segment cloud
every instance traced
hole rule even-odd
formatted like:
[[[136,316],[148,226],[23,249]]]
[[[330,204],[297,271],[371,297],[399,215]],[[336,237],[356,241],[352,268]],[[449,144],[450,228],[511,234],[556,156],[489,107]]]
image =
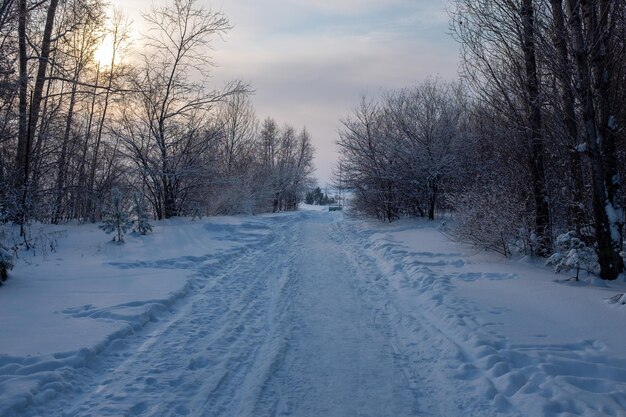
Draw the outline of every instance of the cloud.
[[[275,38],[262,44],[250,43],[229,50],[228,46],[216,54],[216,61],[220,63],[219,77],[235,74],[251,82],[256,92],[254,100],[259,113],[300,127],[306,125],[310,131],[317,149],[316,163],[320,180],[324,183],[330,179],[333,162],[337,158],[335,144],[341,119],[347,116],[357,102],[362,93],[378,94],[381,90],[400,88],[433,74],[440,74],[445,78],[455,78],[457,57],[456,47],[442,48],[440,44],[386,33],[381,34],[330,36],[303,35],[286,38]]]

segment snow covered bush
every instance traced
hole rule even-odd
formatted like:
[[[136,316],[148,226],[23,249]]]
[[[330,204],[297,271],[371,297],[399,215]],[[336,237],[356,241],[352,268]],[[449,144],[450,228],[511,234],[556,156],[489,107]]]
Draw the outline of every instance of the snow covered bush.
[[[529,230],[530,221],[522,198],[508,193],[507,188],[494,179],[482,178],[477,180],[468,191],[448,196],[449,204],[456,209],[453,235],[460,241],[472,244],[482,249],[494,251],[508,257],[518,252],[531,254]]]
[[[564,270],[566,271],[576,269],[576,274],[575,278],[578,282],[580,269],[593,273],[597,273],[599,268],[597,255],[594,249],[589,247],[579,238],[575,232],[571,231],[558,236],[556,242],[556,247],[557,251],[546,261],[546,265],[553,267],[556,273]]]
[[[124,234],[133,226],[128,211],[124,208],[122,194],[118,188],[113,188],[111,194],[111,202],[109,206],[103,213],[103,223],[100,227],[106,234],[115,233],[115,234],[112,240],[119,243],[124,242]]]
[[[152,231],[152,226],[149,222],[150,218],[144,194],[136,193],[133,195],[134,205],[134,209],[136,218],[135,226],[134,230],[141,235],[145,235]]]

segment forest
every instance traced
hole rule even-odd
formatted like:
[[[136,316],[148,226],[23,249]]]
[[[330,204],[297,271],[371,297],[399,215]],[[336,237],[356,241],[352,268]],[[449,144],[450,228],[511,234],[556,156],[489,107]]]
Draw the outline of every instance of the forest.
[[[363,97],[352,113],[342,120],[338,142],[337,181],[340,187],[352,190],[355,211],[389,222],[405,216],[434,218],[444,212],[453,217],[455,238],[509,256],[519,253],[549,258],[575,244],[596,254],[597,273],[604,279],[615,279],[624,269],[624,192],[620,183],[625,174],[626,131],[626,4],[607,0],[454,0],[449,4],[450,33],[460,46],[461,64],[457,81],[433,76],[412,86],[384,92],[375,98]],[[217,87],[211,80],[213,42],[233,29],[226,15],[206,8],[195,0],[174,0],[143,13],[145,30],[137,45],[131,42],[131,24],[123,13],[101,0],[1,0],[0,15],[0,222],[20,226],[21,247],[28,247],[30,223],[101,222],[114,205],[124,210],[141,205],[151,218],[162,219],[183,215],[248,214],[295,209],[313,187],[313,146],[309,131],[256,116],[252,101],[254,86],[237,79]],[[8,259],[8,247],[3,247],[2,256]]]
[[[313,146],[308,132],[268,118],[260,123],[251,102],[252,87],[239,79],[217,88],[209,77],[214,64],[211,57],[212,42],[226,35],[232,27],[225,15],[206,8],[194,0],[175,0],[144,12],[141,39],[132,45],[130,21],[121,11],[100,0],[1,0],[0,13],[0,221],[20,225],[24,245],[28,246],[29,223],[100,222],[119,192],[119,207],[130,208],[135,200],[146,201],[148,210],[156,219],[195,214],[232,214],[295,209],[303,197],[312,173]]]
[[[364,97],[349,116],[343,120],[338,143],[341,155],[338,168],[343,186],[353,189],[357,211],[389,222],[406,215],[433,218],[439,213],[450,213],[455,223],[454,235],[460,240],[510,256],[519,253],[554,259],[554,254],[582,256],[574,247],[595,253],[594,267],[603,279],[615,279],[624,269],[624,191],[621,185],[626,165],[626,4],[620,1],[600,0],[454,0],[449,8],[451,34],[461,47],[460,79],[451,81],[433,77],[410,87],[386,92],[376,99]]]

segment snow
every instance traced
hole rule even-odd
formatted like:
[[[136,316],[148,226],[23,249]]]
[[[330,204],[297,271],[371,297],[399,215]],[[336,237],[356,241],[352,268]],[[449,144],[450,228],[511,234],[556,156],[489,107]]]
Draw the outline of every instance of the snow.
[[[598,286],[595,279],[588,280],[592,285],[579,284],[561,281],[543,267],[524,260],[513,262],[486,253],[472,254],[471,250],[445,240],[436,228],[410,223],[392,228],[368,227],[380,232],[373,234],[372,254],[386,265],[397,293],[411,306],[409,311],[421,311],[433,323],[459,345],[463,358],[459,371],[467,376],[487,398],[491,398],[497,410],[505,414],[511,410],[519,410],[522,415],[543,416],[575,415],[579,416],[626,415],[626,336],[620,329],[625,311],[612,305],[607,301],[617,293],[625,291],[623,283],[614,283]]]
[[[618,224],[623,216],[622,209],[616,209],[612,203],[607,201],[605,208],[609,222],[610,226],[611,233],[611,237],[614,242],[619,242],[621,235],[618,228]]]
[[[405,220],[389,224],[344,218],[344,213],[323,211],[319,206],[305,206],[301,212],[248,217],[224,217],[196,220],[178,219],[154,223],[154,233],[144,236],[129,234],[124,245],[115,244],[95,226],[67,226],[67,238],[59,239],[56,252],[20,260],[0,294],[0,416],[254,416],[277,415],[306,416],[626,416],[626,332],[622,331],[626,309],[614,296],[626,291],[626,283],[583,278],[581,282],[567,281],[531,259],[509,260],[450,241],[441,231],[440,223]]]

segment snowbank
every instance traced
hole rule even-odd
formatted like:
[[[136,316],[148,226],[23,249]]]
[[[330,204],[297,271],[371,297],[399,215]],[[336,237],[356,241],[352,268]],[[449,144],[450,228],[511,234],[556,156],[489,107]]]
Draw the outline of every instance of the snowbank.
[[[624,282],[607,282],[591,279],[579,284],[564,280],[567,276],[553,274],[550,270],[532,261],[524,260],[511,261],[494,254],[478,253],[472,248],[451,242],[438,230],[437,224],[414,221],[403,221],[391,225],[357,222],[351,224],[354,236],[390,278],[390,285],[399,298],[398,319],[407,323],[404,334],[397,335],[397,339],[409,350],[417,335],[411,333],[410,319],[429,321],[458,347],[450,364],[455,366],[453,376],[472,386],[494,405],[498,412],[537,416],[626,416],[626,333],[624,329],[625,309],[618,303],[609,300],[626,289]]]
[[[114,244],[96,225],[44,226],[42,233],[63,229],[65,237],[58,238],[55,251],[47,250],[45,254],[22,253],[20,260],[0,293],[0,414],[5,416],[33,402],[42,402],[64,390],[71,381],[67,377],[74,369],[86,366],[97,355],[117,340],[133,333],[168,310],[178,300],[186,295],[191,287],[211,278],[219,268],[245,251],[265,243],[272,237],[270,228],[259,218],[220,217],[197,221],[174,219],[155,223],[154,233],[144,236],[128,235],[124,245]]]

